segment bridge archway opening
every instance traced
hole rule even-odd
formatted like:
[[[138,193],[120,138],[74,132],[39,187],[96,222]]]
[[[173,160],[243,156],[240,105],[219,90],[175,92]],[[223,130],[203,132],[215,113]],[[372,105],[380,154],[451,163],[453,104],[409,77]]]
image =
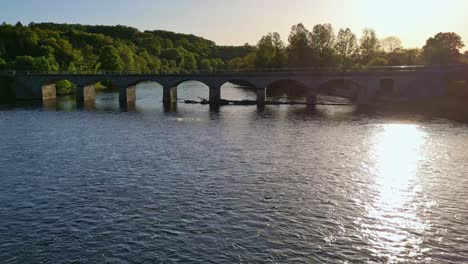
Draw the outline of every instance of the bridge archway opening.
[[[221,98],[225,100],[256,100],[257,93],[256,92],[256,86],[250,82],[242,80],[233,79],[228,81],[221,85],[222,94]]]
[[[138,107],[148,107],[151,105],[160,104],[163,100],[163,86],[159,83],[155,81],[151,80],[140,80],[129,85],[127,88],[135,87],[135,95]]]
[[[361,88],[359,84],[352,80],[346,79],[332,79],[334,80],[329,80],[322,84],[317,88],[317,93],[321,102],[326,103],[349,103],[358,99],[358,95]]]
[[[209,86],[206,84],[200,81],[194,80],[185,80],[180,82],[173,86],[174,88],[175,86],[177,96],[177,100],[197,100],[204,99],[208,100],[209,98]]]
[[[109,79],[97,79],[90,82],[86,83],[86,86],[94,87],[96,92],[99,93],[113,93],[118,92],[119,88],[117,84],[111,80]]]
[[[304,83],[300,81],[291,79],[281,79],[283,80],[278,80],[271,83],[266,87],[266,96],[267,100],[275,101],[280,100],[288,100],[301,101],[305,101],[307,96],[309,87]]]

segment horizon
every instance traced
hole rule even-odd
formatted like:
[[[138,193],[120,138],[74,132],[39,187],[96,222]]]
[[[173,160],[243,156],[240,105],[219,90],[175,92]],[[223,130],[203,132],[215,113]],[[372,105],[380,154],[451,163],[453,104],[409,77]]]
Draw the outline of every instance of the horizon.
[[[348,27],[360,38],[363,28],[370,28],[375,29],[380,40],[391,35],[401,39],[404,48],[420,48],[424,45],[426,40],[439,32],[454,32],[460,35],[465,44],[468,39],[468,32],[458,20],[463,19],[463,8],[468,7],[468,3],[458,0],[448,0],[442,4],[437,1],[424,1],[424,6],[418,6],[422,1],[414,1],[410,4],[406,3],[407,9],[401,9],[398,4],[404,0],[393,1],[393,5],[386,7],[387,12],[380,12],[378,3],[373,3],[369,0],[360,0],[350,5],[341,0],[333,0],[329,2],[319,4],[315,1],[294,0],[295,4],[286,4],[281,1],[257,1],[250,9],[246,10],[244,4],[246,0],[237,0],[232,3],[217,4],[212,0],[204,0],[196,6],[185,0],[179,0],[162,9],[156,10],[152,18],[150,12],[156,8],[161,1],[131,3],[126,0],[121,0],[112,5],[109,0],[93,3],[89,0],[80,1],[79,7],[74,9],[75,13],[69,14],[66,7],[76,0],[69,0],[57,3],[51,0],[47,0],[37,3],[27,0],[20,0],[13,3],[6,3],[6,8],[0,10],[3,21],[9,24],[21,23],[27,25],[32,22],[37,23],[47,23],[95,25],[121,25],[136,28],[141,31],[152,30],[164,30],[179,33],[196,35],[214,41],[217,45],[228,46],[241,46],[245,44],[256,45],[262,36],[270,32],[278,32],[286,43],[292,26],[302,22],[309,31],[317,24],[330,23],[333,27],[336,34],[340,28]],[[251,16],[242,16],[245,21],[236,20],[233,24],[233,17],[241,12],[248,14],[252,12],[257,14],[258,9],[268,14],[255,18]],[[218,14],[223,14],[232,9],[231,15],[221,21]],[[218,23],[210,23],[208,18],[214,14],[218,15],[213,19]],[[115,15],[109,16],[95,15],[105,13],[106,11]],[[399,11],[399,20],[390,19]],[[410,24],[416,19],[426,23]],[[169,19],[179,14],[182,19]],[[40,9],[47,11],[40,13],[31,12]],[[276,21],[268,24],[272,17],[276,17]],[[419,10],[419,14],[413,14],[415,7]],[[231,33],[241,30],[243,34],[235,34]],[[314,15],[308,16],[308,9]],[[24,8],[28,3],[30,8]],[[462,50],[467,51],[466,45]],[[164,13],[160,17],[157,13]],[[448,14],[452,15],[444,19]],[[253,23],[258,27],[252,27]],[[264,6],[259,4],[265,2]]]

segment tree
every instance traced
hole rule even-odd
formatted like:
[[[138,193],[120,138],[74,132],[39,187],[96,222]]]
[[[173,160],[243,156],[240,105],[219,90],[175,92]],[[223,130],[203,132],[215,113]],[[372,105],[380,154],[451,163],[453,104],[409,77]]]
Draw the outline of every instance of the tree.
[[[32,65],[33,70],[37,71],[50,72],[55,72],[59,70],[59,66],[56,62],[54,58],[49,56],[49,57],[42,56],[40,57],[34,58]]]
[[[202,59],[200,63],[200,70],[204,72],[212,72],[213,70],[213,68],[209,59]]]
[[[34,58],[30,56],[17,56],[14,62],[14,68],[15,70],[19,70],[26,71],[33,70]]]
[[[452,32],[448,33],[439,33],[432,37],[427,40],[425,45],[423,48],[423,55],[427,64],[442,64],[459,63],[461,58],[460,49],[464,47],[463,43],[460,36],[455,33]]]
[[[358,49],[356,35],[348,28],[344,29],[340,29],[338,33],[335,48],[340,59],[341,63],[343,67],[347,68],[351,66],[351,61],[356,54]]]
[[[274,32],[275,33],[270,33],[262,37],[260,41],[258,42],[257,47],[256,55],[254,64],[258,68],[281,68],[286,64],[287,58],[283,41],[278,33]]]
[[[373,58],[377,55],[379,48],[379,41],[376,34],[375,30],[367,28],[366,27],[363,31],[363,35],[360,40],[360,49],[362,62],[366,64]]]
[[[398,49],[401,49],[402,47],[402,43],[400,39],[394,36],[390,36],[385,38],[380,41],[380,45],[384,52],[391,53]]]
[[[159,56],[162,50],[162,46],[161,42],[157,39],[153,37],[154,38],[141,38],[137,39],[136,43],[137,43],[139,47],[145,48],[150,54],[154,55]]]
[[[122,71],[124,67],[123,62],[117,51],[115,47],[111,46],[105,46],[101,51],[101,53],[99,57],[99,61],[101,64],[101,69],[109,71]]]
[[[196,70],[197,70],[197,63],[194,55],[190,53],[188,53],[183,55],[183,59],[180,65],[180,68],[188,72],[192,72]]]
[[[170,49],[163,50],[161,54],[161,58],[168,60],[168,61],[173,60],[177,61],[181,60],[182,56],[178,49],[172,48],[168,48]]]
[[[291,65],[296,67],[311,66],[311,51],[309,47],[309,32],[302,23],[300,23],[292,27],[291,32],[288,39],[289,41],[288,52],[288,56],[290,60]]]
[[[134,57],[135,55],[131,48],[129,46],[125,44],[121,44],[118,48],[118,54],[122,60],[124,67],[123,65],[123,70],[127,71],[131,71],[134,70],[135,66],[134,65]]]
[[[334,47],[335,41],[335,36],[333,28],[331,24],[319,24],[315,25],[309,37],[310,42],[310,46],[313,52],[318,54],[319,60],[318,65],[328,65],[333,64]]]

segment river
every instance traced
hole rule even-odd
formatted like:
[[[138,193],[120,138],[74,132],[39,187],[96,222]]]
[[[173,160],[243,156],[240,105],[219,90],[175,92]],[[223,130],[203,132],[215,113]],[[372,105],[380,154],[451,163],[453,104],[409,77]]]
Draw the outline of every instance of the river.
[[[304,106],[268,106],[261,112],[254,106],[225,106],[214,112],[206,105],[179,105],[165,111],[162,105],[162,89],[148,84],[138,86],[136,107],[128,111],[119,110],[117,93],[100,93],[92,108],[79,110],[68,100],[59,100],[58,107],[27,106],[3,107],[0,112],[0,263],[345,263],[468,263],[468,126],[463,124],[415,115],[384,115],[359,113],[354,106],[318,106],[316,112],[307,111]],[[208,88],[190,82],[179,90],[179,98],[208,97]],[[255,99],[255,92],[232,86],[222,89],[222,99]]]

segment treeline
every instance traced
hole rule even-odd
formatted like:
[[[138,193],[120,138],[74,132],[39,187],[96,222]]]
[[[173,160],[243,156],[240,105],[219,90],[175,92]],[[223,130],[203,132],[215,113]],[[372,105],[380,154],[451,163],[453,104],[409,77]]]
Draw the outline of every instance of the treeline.
[[[256,51],[239,60],[237,64],[245,68],[310,67],[340,67],[345,69],[358,68],[368,66],[389,66],[468,63],[468,52],[461,54],[460,49],[464,47],[461,37],[454,33],[440,33],[428,39],[424,47],[409,49],[403,48],[401,40],[394,36],[379,39],[375,30],[368,28],[364,29],[359,39],[349,28],[341,29],[336,34],[331,24],[316,24],[310,32],[302,23],[293,26],[288,39],[288,45],[284,44],[278,33],[270,33],[262,37],[256,47]]]
[[[218,46],[213,42],[196,36],[157,30],[141,32],[134,28],[123,26],[94,26],[46,23],[23,25],[19,23],[12,25],[4,23],[0,27],[0,69],[47,71],[91,72],[104,71],[126,71],[172,73],[182,73],[203,70],[211,71],[229,69],[228,62],[237,57],[242,57],[249,53],[253,52],[255,48],[247,45],[238,47]]]
[[[0,69],[44,71],[52,72],[61,71],[77,72],[124,71],[171,73],[184,73],[201,71],[248,70],[268,68],[303,67],[339,67],[347,69],[369,66],[416,65],[431,64],[448,64],[468,62],[468,53],[461,54],[460,49],[464,46],[460,36],[454,33],[440,33],[426,41],[426,45],[420,49],[405,49],[397,37],[388,37],[380,40],[373,29],[364,29],[360,39],[349,29],[340,29],[336,34],[331,24],[318,24],[310,31],[302,24],[293,26],[286,45],[278,33],[270,33],[262,37],[256,46],[217,46],[214,42],[197,36],[158,30],[141,32],[135,28],[123,26],[96,26],[69,24],[41,23],[31,23],[27,27],[18,22],[15,26],[4,23],[0,26]]]

